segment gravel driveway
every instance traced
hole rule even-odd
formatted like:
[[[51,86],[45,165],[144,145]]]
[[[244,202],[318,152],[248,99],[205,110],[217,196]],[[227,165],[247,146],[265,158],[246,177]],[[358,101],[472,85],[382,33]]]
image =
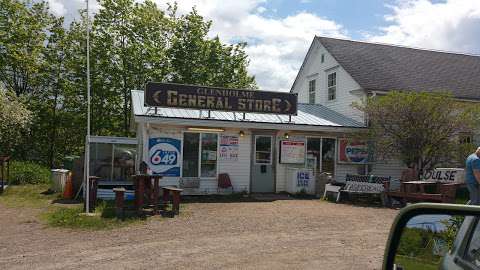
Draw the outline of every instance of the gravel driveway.
[[[390,226],[397,211],[391,209],[363,207],[312,200],[279,200],[268,202],[214,203],[188,203],[185,215],[172,219],[156,217],[150,218],[143,224],[107,231],[83,232],[63,229],[47,228],[30,215],[26,210],[10,209],[0,204],[0,269],[270,269],[380,269],[385,245]]]

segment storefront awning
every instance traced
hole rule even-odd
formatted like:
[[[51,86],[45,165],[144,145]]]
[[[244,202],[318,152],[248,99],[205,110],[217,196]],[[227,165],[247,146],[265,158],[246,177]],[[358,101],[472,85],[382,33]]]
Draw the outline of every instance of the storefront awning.
[[[232,127],[249,128],[272,129],[318,131],[334,130],[337,131],[346,131],[352,129],[364,128],[363,124],[334,111],[322,105],[316,104],[298,104],[298,114],[290,117],[286,115],[271,114],[249,113],[215,111],[210,111],[210,115],[207,110],[168,108],[159,108],[148,107],[144,105],[144,91],[132,90],[132,104],[135,121],[139,122],[160,123],[178,125],[197,125],[217,127]]]

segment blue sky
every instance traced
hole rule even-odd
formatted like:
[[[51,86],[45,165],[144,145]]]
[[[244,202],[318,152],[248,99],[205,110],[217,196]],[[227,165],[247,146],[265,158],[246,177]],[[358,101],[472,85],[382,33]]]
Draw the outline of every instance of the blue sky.
[[[303,0],[292,1],[282,0],[272,0],[264,4],[268,11],[268,16],[277,17],[284,17],[304,11],[310,12],[315,14],[335,21],[342,25],[347,29],[349,36],[355,39],[361,39],[364,32],[377,32],[379,26],[386,26],[383,16],[391,10],[386,5],[392,5],[395,1],[369,0],[359,0],[355,1],[349,0],[339,0],[335,1],[329,0],[313,0],[309,1]]]
[[[214,36],[218,35],[224,42],[231,43],[243,41],[248,43],[246,50],[250,60],[249,72],[256,77],[257,82],[261,89],[277,91],[289,91],[308,49],[315,35],[382,43],[458,52],[480,55],[480,0],[178,0],[179,13],[188,13],[194,5],[202,16],[213,21],[209,35]],[[85,0],[47,0],[50,4],[53,14],[65,16],[68,22],[78,16],[77,9],[85,7]],[[165,8],[169,1],[161,0],[154,0],[160,8]],[[90,0],[94,12],[100,8],[95,0]]]

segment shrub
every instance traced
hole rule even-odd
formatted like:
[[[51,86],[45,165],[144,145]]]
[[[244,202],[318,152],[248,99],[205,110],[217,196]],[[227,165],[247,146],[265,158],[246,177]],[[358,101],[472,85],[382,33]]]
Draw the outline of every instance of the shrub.
[[[12,161],[10,165],[10,171],[9,184],[14,185],[37,184],[47,184],[51,183],[51,173],[49,169],[36,163],[30,162],[16,161]]]

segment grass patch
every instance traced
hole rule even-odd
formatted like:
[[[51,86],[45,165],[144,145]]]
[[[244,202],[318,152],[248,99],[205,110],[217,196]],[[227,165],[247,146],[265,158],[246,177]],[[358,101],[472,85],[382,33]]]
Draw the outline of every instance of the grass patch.
[[[103,230],[117,228],[133,224],[134,223],[138,223],[145,220],[145,217],[128,216],[123,220],[117,219],[115,215],[115,210],[113,207],[113,202],[102,202],[96,207],[95,215],[89,216],[84,215],[83,206],[78,207],[68,208],[61,207],[43,214],[43,218],[47,224],[53,227],[58,227],[75,229],[96,230]]]
[[[60,198],[59,194],[51,192],[48,184],[41,184],[37,185],[31,185],[13,186],[9,186],[0,197],[0,202],[8,207],[19,208],[42,208],[50,206],[53,199],[54,200]]]
[[[9,186],[0,197],[0,203],[11,208],[19,208],[36,210],[32,212],[32,219],[39,217],[41,221],[52,227],[58,227],[76,229],[96,230],[111,229],[125,226],[141,222],[146,219],[144,217],[130,216],[126,216],[125,220],[121,220],[116,218],[113,201],[108,201],[100,202],[96,208],[96,216],[87,216],[83,215],[83,205],[81,202],[70,204],[53,203],[57,200],[61,198],[60,194],[49,191],[49,185],[45,184],[39,184],[36,185]],[[127,205],[133,203],[128,201]]]
[[[403,269],[414,270],[437,270],[439,266],[439,262],[430,262],[414,259],[416,258],[411,258],[404,256],[398,256],[398,254],[395,258],[395,264],[399,265],[403,267]]]

